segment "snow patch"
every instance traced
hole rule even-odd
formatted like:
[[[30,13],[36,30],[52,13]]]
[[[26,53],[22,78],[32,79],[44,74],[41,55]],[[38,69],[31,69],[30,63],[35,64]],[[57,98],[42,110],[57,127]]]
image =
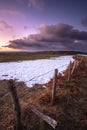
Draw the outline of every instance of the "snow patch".
[[[73,61],[73,60],[72,56],[62,56],[58,57],[49,59],[31,60],[26,61],[14,62],[0,63],[0,80],[7,79],[15,79],[19,81],[24,81],[27,86],[31,87],[35,84],[44,84],[48,82],[53,76],[54,72],[54,69],[58,69],[59,73],[60,72],[66,69],[68,65],[71,62],[69,61]]]

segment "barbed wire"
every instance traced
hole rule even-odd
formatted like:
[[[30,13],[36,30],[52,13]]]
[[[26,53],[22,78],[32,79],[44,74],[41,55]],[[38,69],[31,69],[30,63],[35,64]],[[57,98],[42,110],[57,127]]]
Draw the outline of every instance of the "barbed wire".
[[[36,78],[40,77],[47,74],[52,71],[54,70],[51,70],[47,72],[40,75],[36,76],[29,80],[30,81],[31,81]]]
[[[44,75],[46,75],[54,70],[52,69],[50,70],[49,71],[42,74],[34,77],[30,79],[27,81],[26,82],[32,81],[36,81],[37,80],[33,80],[40,77]],[[65,65],[54,67],[57,68],[58,68],[58,69],[65,66],[69,65],[70,64],[65,64]],[[58,73],[60,73],[64,72],[64,70],[63,70]]]
[[[56,67],[59,68],[69,65],[70,64],[64,64],[66,65],[58,66]]]

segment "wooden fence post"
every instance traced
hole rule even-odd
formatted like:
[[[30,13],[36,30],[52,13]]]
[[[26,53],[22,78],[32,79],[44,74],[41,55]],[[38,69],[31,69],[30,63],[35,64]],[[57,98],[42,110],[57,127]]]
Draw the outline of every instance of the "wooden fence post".
[[[9,89],[11,93],[12,98],[14,105],[14,109],[16,117],[16,130],[23,130],[23,126],[21,116],[21,110],[18,97],[17,94],[16,88],[14,84],[13,80],[9,80],[8,85]]]
[[[76,64],[76,70],[79,64],[79,61],[77,59]]]
[[[54,74],[53,84],[52,93],[52,104],[54,104],[56,95],[56,91],[57,79],[58,69],[55,69]]]
[[[76,59],[73,64],[72,71],[71,70],[71,75],[72,75],[76,67]]]
[[[70,63],[68,73],[68,77],[67,81],[71,80],[70,79],[71,73],[71,60]]]
[[[39,117],[52,127],[53,129],[57,130],[58,126],[58,125],[57,121],[50,117],[46,115],[34,108],[30,106],[29,109],[30,110]]]

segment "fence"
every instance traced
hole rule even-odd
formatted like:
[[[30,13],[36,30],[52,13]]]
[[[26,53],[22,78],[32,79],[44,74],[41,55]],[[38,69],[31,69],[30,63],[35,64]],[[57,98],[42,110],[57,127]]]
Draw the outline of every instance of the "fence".
[[[24,130],[24,127],[22,121],[21,113],[21,109],[19,101],[17,94],[16,87],[14,84],[13,80],[9,80],[8,84],[9,88],[9,90],[10,90],[14,105],[14,109],[16,117],[16,130]],[[53,129],[58,130],[58,125],[57,121],[50,117],[46,115],[45,115],[36,109],[30,106],[29,109],[30,110],[39,117],[51,126]],[[56,96],[57,79],[58,77],[57,78],[58,74],[58,69],[55,69],[54,72],[53,82],[52,93],[52,105],[54,105]],[[70,81],[70,77],[71,77],[75,69],[79,64],[79,62],[78,61],[74,61],[73,66],[72,65],[71,61],[68,69],[68,75],[67,79],[68,83]],[[35,79],[33,78],[29,80]],[[40,76],[42,76],[41,74]]]
[[[37,76],[33,77],[30,79],[26,81],[26,83],[30,81],[36,81],[37,78],[44,76],[50,73],[51,72],[53,72],[53,69],[49,70],[49,71]],[[68,64],[66,64],[61,66],[57,66],[54,68],[59,68],[57,69],[64,67],[64,66],[68,66]],[[60,73],[64,72],[64,70],[62,71],[60,71]]]

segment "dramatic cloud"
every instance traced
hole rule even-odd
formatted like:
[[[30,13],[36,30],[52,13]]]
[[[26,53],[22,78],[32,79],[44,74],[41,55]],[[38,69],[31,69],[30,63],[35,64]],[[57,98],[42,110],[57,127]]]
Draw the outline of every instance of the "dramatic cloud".
[[[73,39],[77,40],[75,39],[80,40],[87,40],[87,32],[83,31],[80,31],[73,28],[73,26],[61,23],[57,23],[59,24],[51,25],[46,25],[44,24],[40,26],[40,32],[46,36],[46,35],[52,38],[53,39],[57,40],[58,39],[59,41],[59,38],[66,39],[71,39],[75,40]]]
[[[2,30],[2,31],[6,29],[8,29],[12,30],[13,29],[11,25],[9,25],[6,21],[2,20],[0,22],[0,30]]]
[[[44,24],[39,27],[39,33],[30,35],[29,36],[22,39],[17,39],[12,41],[8,41],[11,43],[6,47],[12,48],[19,49],[31,50],[35,50],[35,49],[39,51],[42,50],[80,50],[80,51],[82,50],[87,51],[87,32],[83,31],[76,30],[73,26],[61,23],[57,23],[59,24],[49,25]]]
[[[83,26],[87,27],[87,18],[86,18],[82,20],[81,23]]]

